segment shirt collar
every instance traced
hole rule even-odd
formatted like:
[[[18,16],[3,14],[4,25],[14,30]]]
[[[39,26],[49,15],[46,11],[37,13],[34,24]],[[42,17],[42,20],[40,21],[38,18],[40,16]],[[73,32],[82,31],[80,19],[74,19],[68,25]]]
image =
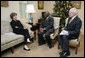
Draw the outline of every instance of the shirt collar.
[[[73,18],[72,16],[72,20],[77,16],[76,14]]]
[[[49,17],[49,16],[45,19],[47,20]]]

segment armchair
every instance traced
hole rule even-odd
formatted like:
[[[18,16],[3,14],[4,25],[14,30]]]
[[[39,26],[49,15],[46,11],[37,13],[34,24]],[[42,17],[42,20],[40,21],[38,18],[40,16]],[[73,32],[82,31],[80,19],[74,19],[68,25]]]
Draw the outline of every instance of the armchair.
[[[50,37],[52,40],[52,44],[54,47],[55,41],[56,43],[56,38],[55,37],[57,36],[59,29],[60,18],[58,17],[53,17],[54,19],[54,31],[55,29],[54,33],[51,34]]]
[[[74,47],[75,49],[75,54],[77,54],[78,48],[79,46],[80,48],[80,41],[81,35],[79,35],[78,39],[73,39],[69,41],[69,45],[70,47]],[[60,49],[60,46],[58,42],[58,49]]]

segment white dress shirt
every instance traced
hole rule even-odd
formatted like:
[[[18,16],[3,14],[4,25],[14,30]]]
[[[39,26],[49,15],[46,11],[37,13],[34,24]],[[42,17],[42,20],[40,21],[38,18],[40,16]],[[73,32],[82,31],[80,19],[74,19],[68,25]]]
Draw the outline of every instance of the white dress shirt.
[[[76,15],[73,17],[72,18],[69,23],[73,22],[71,21],[78,15]]]

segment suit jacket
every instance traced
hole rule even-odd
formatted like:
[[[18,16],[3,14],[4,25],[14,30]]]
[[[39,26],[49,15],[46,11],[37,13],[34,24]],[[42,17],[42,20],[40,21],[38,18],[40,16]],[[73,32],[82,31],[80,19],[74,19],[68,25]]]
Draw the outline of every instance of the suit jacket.
[[[75,38],[79,38],[77,37],[79,36],[82,23],[79,17],[77,16],[71,21],[73,22],[69,23],[70,19],[68,19],[68,22],[66,28],[65,26],[65,31],[66,29],[69,33],[69,35]]]
[[[42,20],[40,27],[41,28],[45,28],[46,30],[47,31],[51,29],[52,29],[53,32],[54,30],[54,19],[52,17],[48,17],[46,20]]]
[[[14,33],[20,33],[18,32],[22,29],[24,29],[24,28],[20,21],[18,20],[14,21],[13,19],[10,23],[10,24],[12,28]],[[17,25],[18,28],[16,28]]]

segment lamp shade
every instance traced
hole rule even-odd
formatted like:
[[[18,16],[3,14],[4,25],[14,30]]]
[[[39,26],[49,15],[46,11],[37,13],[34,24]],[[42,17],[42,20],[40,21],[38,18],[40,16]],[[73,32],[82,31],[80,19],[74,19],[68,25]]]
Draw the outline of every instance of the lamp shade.
[[[28,4],[26,7],[26,13],[35,13],[34,6],[33,4]]]

